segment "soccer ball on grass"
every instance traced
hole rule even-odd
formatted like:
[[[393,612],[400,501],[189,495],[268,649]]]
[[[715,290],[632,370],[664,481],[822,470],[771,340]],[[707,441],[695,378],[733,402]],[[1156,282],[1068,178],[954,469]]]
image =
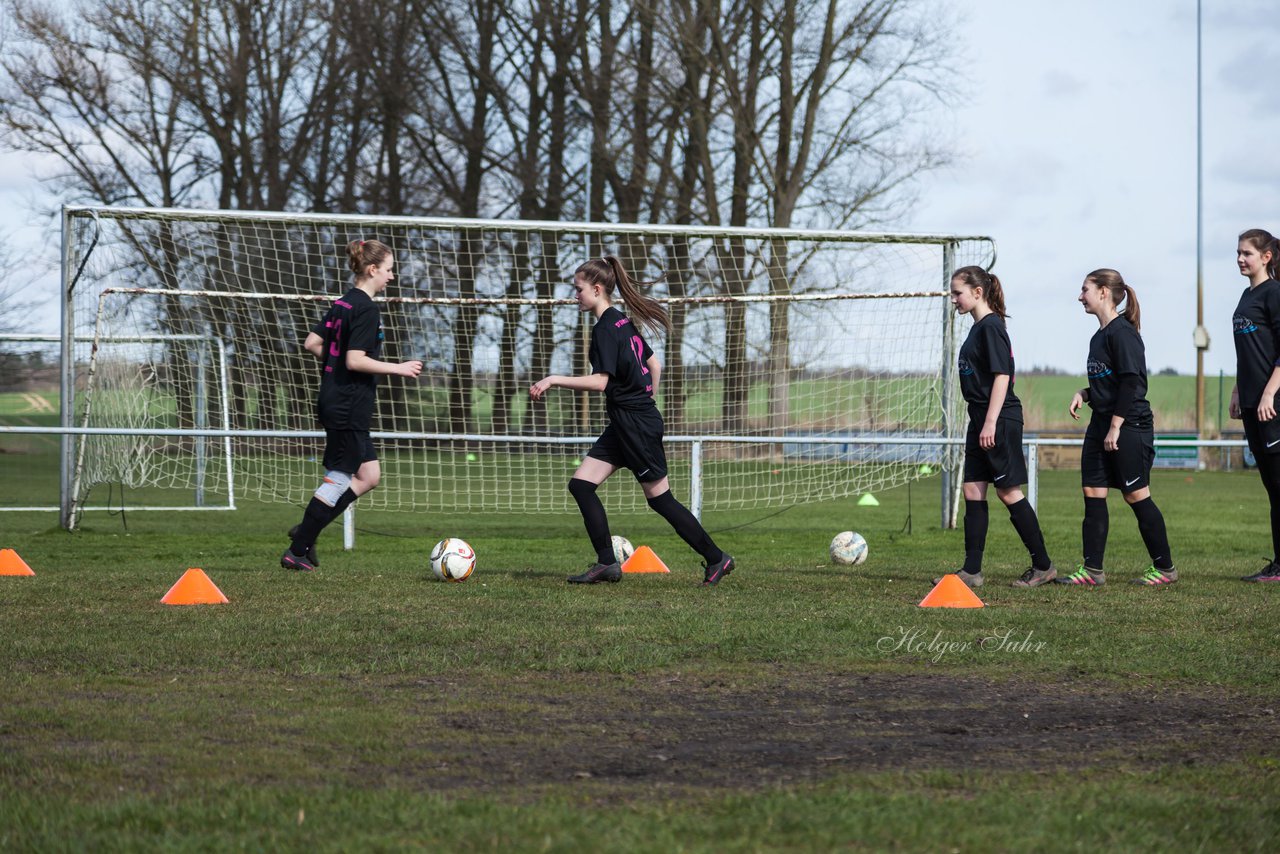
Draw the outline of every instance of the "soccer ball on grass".
[[[633,544],[625,537],[614,535],[612,538],[612,546],[615,559],[618,563],[622,563],[632,556],[634,552]]]
[[[851,531],[845,531],[836,535],[830,543],[830,556],[833,563],[839,565],[858,565],[864,563],[867,557],[868,546],[864,538],[858,533]]]
[[[440,580],[455,582],[465,581],[472,573],[476,565],[476,555],[474,549],[463,540],[456,538],[446,538],[437,543],[432,550],[430,557],[430,565],[433,573]]]

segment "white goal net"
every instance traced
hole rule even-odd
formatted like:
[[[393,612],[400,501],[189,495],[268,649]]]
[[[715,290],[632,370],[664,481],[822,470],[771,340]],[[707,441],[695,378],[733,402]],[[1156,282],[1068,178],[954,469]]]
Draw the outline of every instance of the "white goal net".
[[[384,379],[375,422],[384,482],[360,506],[408,510],[538,512],[571,510],[565,482],[604,424],[603,397],[555,390],[544,403],[530,404],[527,387],[542,375],[585,373],[589,321],[570,300],[572,271],[588,257],[616,253],[636,278],[653,280],[674,321],[670,336],[650,342],[664,363],[658,403],[664,415],[673,487],[680,496],[694,492],[703,510],[769,508],[876,491],[954,464],[954,454],[935,440],[958,431],[953,352],[961,330],[944,295],[951,269],[994,262],[992,241],[976,237],[657,227],[96,208],[66,210],[67,348],[75,376],[74,427],[133,429],[130,435],[82,435],[75,457],[75,492],[79,501],[100,484],[189,490],[303,504],[320,475],[314,406],[319,369],[300,343],[330,302],[350,287],[344,248],[349,239],[380,239],[396,252],[396,278],[382,303],[385,359],[422,358],[426,368],[418,380]],[[641,509],[643,497],[637,488],[606,489],[611,509]]]

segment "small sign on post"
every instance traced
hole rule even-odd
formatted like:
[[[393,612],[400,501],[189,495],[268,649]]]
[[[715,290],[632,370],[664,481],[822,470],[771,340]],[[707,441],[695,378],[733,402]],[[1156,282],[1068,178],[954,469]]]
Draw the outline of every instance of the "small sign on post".
[[[1155,435],[1156,443],[1153,469],[1183,469],[1198,470],[1200,466],[1200,448],[1189,446],[1161,446],[1158,441],[1167,439],[1174,440],[1180,439],[1193,440],[1197,438],[1196,433],[1168,433]]]

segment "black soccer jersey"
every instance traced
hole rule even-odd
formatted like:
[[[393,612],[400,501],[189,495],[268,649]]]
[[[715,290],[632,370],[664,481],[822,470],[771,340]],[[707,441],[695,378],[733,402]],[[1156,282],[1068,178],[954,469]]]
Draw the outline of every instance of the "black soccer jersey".
[[[959,352],[958,368],[962,395],[968,404],[971,420],[985,420],[996,374],[1008,374],[1011,381],[999,416],[1023,421],[1020,401],[1014,392],[1014,361],[1010,340],[1002,318],[993,311],[972,327]]]
[[[1137,427],[1147,427],[1153,424],[1152,410],[1146,396],[1148,385],[1144,344],[1139,333],[1125,317],[1117,316],[1093,335],[1090,341],[1087,368],[1089,387],[1089,404],[1095,415],[1111,416],[1119,413],[1127,424]],[[1137,383],[1132,400],[1126,412],[1115,413],[1116,405],[1121,386],[1126,379]]]
[[[1280,282],[1270,278],[1255,287],[1245,288],[1232,319],[1237,359],[1237,385],[1241,408],[1252,409],[1259,405],[1261,394],[1275,367],[1280,364],[1280,353],[1277,349],[1280,344]]]
[[[347,352],[359,349],[375,360],[380,356],[383,333],[379,309],[370,296],[358,288],[352,288],[341,298],[335,301],[325,316],[311,331],[324,338],[324,354],[316,415],[326,429],[369,430],[373,414],[378,376],[349,369],[346,365]]]
[[[594,372],[608,374],[610,378],[605,389],[606,407],[635,410],[654,407],[652,377],[646,363],[653,353],[634,324],[616,308],[611,306],[602,313],[593,327],[589,352],[589,358]]]

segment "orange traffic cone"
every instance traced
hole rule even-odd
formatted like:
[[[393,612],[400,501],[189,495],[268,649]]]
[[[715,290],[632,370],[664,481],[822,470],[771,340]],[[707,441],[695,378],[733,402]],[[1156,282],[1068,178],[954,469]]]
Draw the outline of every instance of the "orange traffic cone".
[[[172,605],[217,604],[230,602],[221,591],[200,568],[189,568],[184,574],[170,589],[160,601],[165,604]]]
[[[0,549],[0,576],[34,576],[34,572],[18,554],[14,549]]]
[[[985,605],[966,584],[955,574],[951,573],[942,577],[926,597],[919,603],[919,607],[974,608],[981,608]]]
[[[670,573],[669,569],[650,547],[642,545],[636,548],[632,556],[623,563],[622,568],[623,573]]]

